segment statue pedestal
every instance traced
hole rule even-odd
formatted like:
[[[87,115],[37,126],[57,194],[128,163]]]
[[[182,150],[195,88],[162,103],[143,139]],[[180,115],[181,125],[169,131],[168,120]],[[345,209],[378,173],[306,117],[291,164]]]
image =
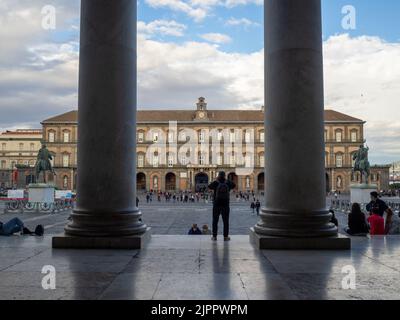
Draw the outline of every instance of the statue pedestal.
[[[350,199],[351,203],[358,203],[362,205],[368,204],[371,200],[370,197],[370,193],[374,191],[377,191],[378,186],[375,184],[354,184],[350,186]]]
[[[55,194],[55,187],[51,185],[47,184],[43,184],[37,183],[39,184],[30,184],[29,187],[29,202],[36,203],[54,203],[55,199],[54,192]]]

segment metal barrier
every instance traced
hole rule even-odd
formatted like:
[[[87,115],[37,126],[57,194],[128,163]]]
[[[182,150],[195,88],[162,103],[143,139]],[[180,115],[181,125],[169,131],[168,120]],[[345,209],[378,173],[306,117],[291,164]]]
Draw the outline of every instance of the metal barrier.
[[[350,213],[352,204],[349,200],[345,200],[331,199],[330,208],[331,209],[335,211],[339,211],[345,213]],[[392,210],[395,213],[400,214],[400,201],[388,201],[387,204]],[[366,211],[366,205],[368,204],[361,204],[361,209],[365,211]]]
[[[4,213],[14,212],[18,212],[22,213],[27,212],[41,212],[56,213],[66,211],[74,208],[74,201],[71,199],[58,199],[53,203],[37,203],[29,202],[28,199],[6,199],[2,198],[4,199],[0,199],[4,206]]]

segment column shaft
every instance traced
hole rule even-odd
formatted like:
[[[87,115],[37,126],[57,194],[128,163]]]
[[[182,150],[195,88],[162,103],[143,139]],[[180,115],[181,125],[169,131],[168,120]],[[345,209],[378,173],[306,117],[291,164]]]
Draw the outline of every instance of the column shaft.
[[[72,216],[73,220],[66,228],[66,235],[85,236],[125,236],[143,233],[147,229],[140,220],[141,214],[135,205],[136,193],[136,75],[136,0],[81,0],[81,23],[78,126],[79,135],[78,153],[77,207]]]
[[[337,235],[336,227],[329,223],[330,215],[326,208],[324,154],[324,116],[323,71],[321,20],[321,0],[294,1],[290,0],[265,0],[265,72],[266,85],[265,90],[266,102],[265,121],[266,143],[266,179],[269,188],[265,185],[265,206],[262,210],[261,220],[255,227],[256,233],[269,236],[288,237],[321,237]]]

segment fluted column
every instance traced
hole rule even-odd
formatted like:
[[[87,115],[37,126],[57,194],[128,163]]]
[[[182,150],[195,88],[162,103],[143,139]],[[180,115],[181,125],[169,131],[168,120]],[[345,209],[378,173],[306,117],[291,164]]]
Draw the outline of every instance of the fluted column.
[[[253,229],[258,238],[265,236],[264,247],[273,248],[280,244],[285,248],[314,247],[317,241],[297,241],[299,239],[337,237],[337,228],[329,222],[331,217],[326,208],[324,154],[324,115],[321,1],[317,0],[296,1],[292,0],[265,0],[265,94],[266,100],[265,123],[266,140],[265,144],[266,156],[266,179],[269,187],[265,186],[265,205],[262,210],[260,222]],[[268,241],[276,237],[297,240],[291,241]],[[331,241],[326,247],[333,246]]]
[[[137,82],[136,69],[136,24],[137,4],[136,0],[81,0],[81,21],[78,128],[79,133],[78,150],[77,206],[72,215],[72,222],[65,228],[66,236],[85,237],[124,237],[144,234],[147,228],[141,221],[141,214],[136,205],[136,88]]]

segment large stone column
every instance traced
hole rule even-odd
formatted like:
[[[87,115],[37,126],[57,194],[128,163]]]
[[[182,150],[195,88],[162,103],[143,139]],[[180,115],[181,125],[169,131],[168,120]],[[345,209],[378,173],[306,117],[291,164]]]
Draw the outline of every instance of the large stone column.
[[[53,238],[53,247],[118,248],[140,248],[148,227],[141,222],[141,214],[136,205],[136,104],[137,94],[136,38],[137,4],[136,0],[81,0],[81,29],[80,52],[78,129],[79,133],[78,152],[77,206],[72,215],[72,221],[65,229],[65,236]]]
[[[265,145],[266,155],[266,167],[265,206],[262,210],[260,222],[252,230],[251,236],[260,248],[271,249],[297,249],[350,248],[350,239],[338,237],[338,229],[329,222],[331,217],[326,206],[324,156],[324,114],[321,0],[298,1],[292,0],[265,0],[265,94],[266,100],[265,123],[266,141]]]

